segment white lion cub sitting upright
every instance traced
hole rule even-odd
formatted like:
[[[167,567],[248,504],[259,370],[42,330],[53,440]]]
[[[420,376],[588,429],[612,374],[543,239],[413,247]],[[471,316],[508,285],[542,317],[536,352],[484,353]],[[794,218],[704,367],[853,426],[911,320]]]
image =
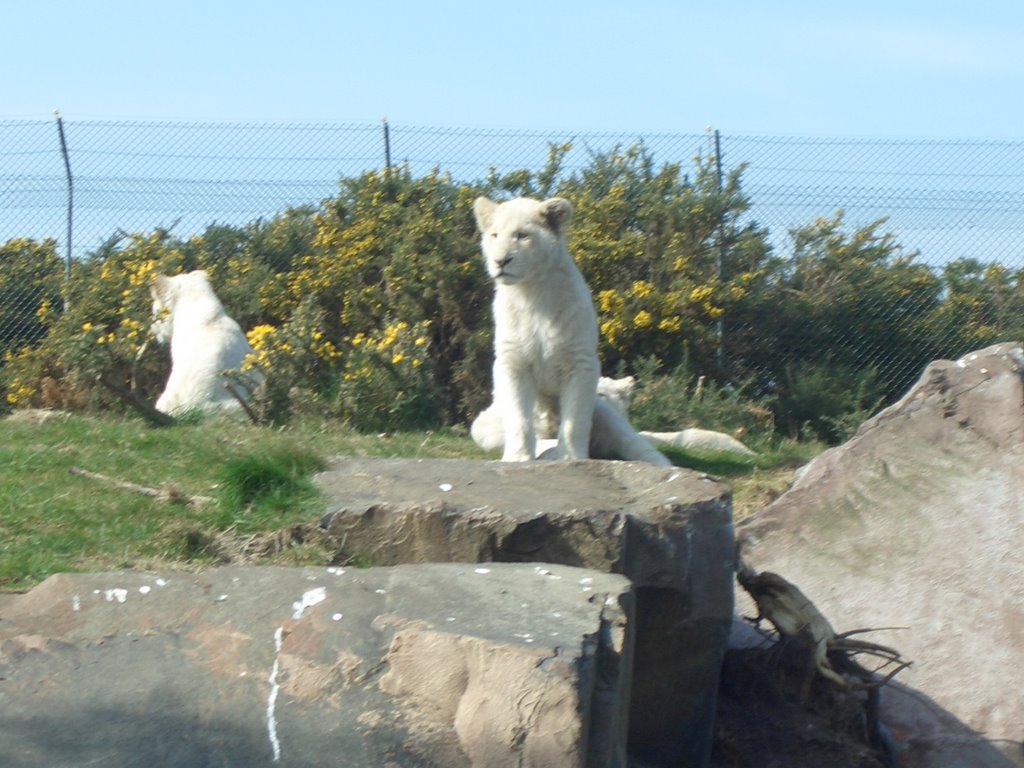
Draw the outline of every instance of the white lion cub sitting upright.
[[[151,288],[154,320],[150,329],[158,342],[170,344],[172,367],[165,389],[156,402],[156,409],[173,416],[195,411],[211,414],[219,411],[240,409],[240,403],[224,386],[228,380],[224,375],[224,371],[239,371],[247,355],[253,351],[237,323],[226,314],[223,306],[211,287],[206,271],[198,270],[174,276],[158,275]],[[243,396],[251,394],[236,383],[235,389]]]
[[[474,203],[475,218],[482,237],[482,250],[486,267],[495,284],[494,305],[495,347],[493,404],[475,419],[471,432],[477,443],[488,450],[503,446],[503,461],[526,461],[536,457],[536,419],[557,422],[557,445],[551,454],[553,458],[582,459],[591,457],[642,460],[664,465],[671,463],[635,432],[623,415],[597,397],[600,368],[597,353],[598,329],[590,291],[570,255],[565,242],[573,207],[566,199],[554,198],[543,201],[521,198],[499,204],[481,196]]]

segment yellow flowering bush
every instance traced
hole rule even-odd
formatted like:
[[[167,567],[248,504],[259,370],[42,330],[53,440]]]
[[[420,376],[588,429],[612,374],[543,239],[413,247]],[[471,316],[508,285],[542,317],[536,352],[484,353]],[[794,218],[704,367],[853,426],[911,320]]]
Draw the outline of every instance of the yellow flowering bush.
[[[51,239],[40,242],[23,238],[15,238],[0,245],[0,366],[0,384],[5,390],[2,404],[13,406],[30,404],[37,387],[31,376],[15,373],[14,369],[23,367],[30,356],[32,348],[44,338],[50,324],[62,306],[61,288],[63,275],[63,266],[57,254],[55,242]]]
[[[438,171],[416,179],[403,167],[341,180],[338,195],[317,207],[289,209],[273,219],[241,227],[214,225],[201,234],[178,240],[162,229],[113,239],[75,265],[63,313],[60,293],[51,290],[30,304],[25,314],[36,334],[25,341],[32,349],[3,364],[7,403],[21,405],[32,401],[44,380],[60,382],[66,397],[111,406],[112,395],[96,383],[101,377],[153,400],[161,388],[169,367],[166,351],[148,351],[149,286],[156,275],[205,268],[226,309],[247,332],[255,353],[247,365],[267,377],[262,406],[267,420],[282,421],[295,406],[307,403],[370,429],[466,421],[489,401],[491,355],[490,287],[480,261],[471,205],[477,194],[566,195],[577,208],[569,244],[596,295],[606,371],[630,366],[643,354],[671,362],[693,347],[696,360],[709,345],[716,318],[744,297],[753,281],[719,280],[714,268],[715,240],[722,231],[723,194],[713,190],[703,169],[691,184],[674,164],[656,169],[641,147],[595,157],[591,167],[564,179],[559,165],[569,145],[553,146],[546,169],[492,176],[478,186],[457,183]],[[48,278],[60,287],[60,265],[49,243]],[[756,249],[748,247],[750,265],[749,275],[758,275]],[[15,241],[6,246],[21,253],[28,245]]]
[[[110,240],[94,257],[74,263],[70,280],[64,285],[62,269],[53,276],[63,285],[63,311],[56,311],[54,300],[44,300],[35,307],[35,317],[47,333],[32,349],[4,365],[2,376],[8,404],[69,407],[110,406],[121,401],[107,385],[128,389],[137,383],[150,392],[158,386],[166,367],[154,356],[140,361],[139,355],[147,338],[150,320],[150,300],[148,287],[161,265],[176,263],[178,256],[163,233],[129,236],[126,244]]]
[[[392,429],[413,429],[439,426],[438,393],[432,370],[430,331],[430,322],[425,320],[413,324],[403,321],[390,322],[378,332],[369,334],[360,332],[348,339],[341,374],[339,397],[342,416],[352,425],[360,430],[381,431]]]
[[[641,145],[594,157],[590,166],[563,183],[557,192],[573,201],[576,209],[569,246],[594,292],[601,336],[601,355],[606,370],[636,371],[637,361],[653,355],[671,368],[687,356],[697,368],[715,370],[718,323],[764,279],[768,249],[762,234],[754,226],[740,222],[747,203],[738,190],[738,173],[730,175],[721,186],[710,158],[696,157],[692,180],[677,163],[657,167]]]

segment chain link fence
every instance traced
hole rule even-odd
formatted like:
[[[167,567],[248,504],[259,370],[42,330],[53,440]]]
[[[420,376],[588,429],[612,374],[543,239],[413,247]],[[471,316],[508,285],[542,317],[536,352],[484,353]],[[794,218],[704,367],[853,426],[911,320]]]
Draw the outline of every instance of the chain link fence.
[[[551,144],[572,144],[561,165],[566,176],[585,167],[595,155],[641,143],[657,163],[678,162],[686,169],[695,156],[717,156],[724,173],[744,164],[743,189],[752,204],[748,216],[768,232],[771,245],[783,258],[792,251],[789,231],[842,209],[849,228],[888,218],[884,227],[907,252],[917,252],[916,262],[938,270],[958,258],[998,264],[1013,272],[1024,268],[1021,236],[1024,225],[1024,142],[894,141],[788,137],[726,136],[711,132],[683,134],[574,133],[340,124],[217,124],[89,121],[61,122],[57,121],[0,121],[0,245],[19,238],[56,241],[62,260],[81,259],[118,233],[170,229],[177,238],[200,233],[213,223],[238,226],[277,215],[290,206],[316,205],[336,193],[339,178],[405,163],[415,177],[437,168],[470,183],[496,173],[544,168]],[[31,308],[11,304],[35,300],[24,290],[0,296],[0,300],[0,348],[10,347],[20,331],[7,320]],[[962,355],[952,336],[942,356]]]

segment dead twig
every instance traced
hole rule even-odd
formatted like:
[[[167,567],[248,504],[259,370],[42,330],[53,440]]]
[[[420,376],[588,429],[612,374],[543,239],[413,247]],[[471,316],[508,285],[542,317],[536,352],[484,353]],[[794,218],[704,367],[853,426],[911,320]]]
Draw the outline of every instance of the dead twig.
[[[198,495],[191,495],[172,483],[168,483],[160,488],[148,487],[114,478],[98,473],[72,466],[69,470],[69,474],[105,483],[120,489],[153,497],[169,503],[182,503],[197,507],[213,502],[214,498]]]
[[[911,665],[896,649],[853,637],[874,630],[857,628],[837,635],[828,620],[794,584],[772,572],[756,572],[738,556],[737,579],[757,605],[758,615],[751,620],[756,624],[766,618],[773,624],[781,639],[787,641],[802,658],[802,664],[809,674],[804,683],[802,696],[806,698],[814,672],[843,689],[863,692],[865,721],[870,744],[884,754],[889,764],[897,765],[899,748],[879,715],[880,689],[891,681],[897,674]],[[858,661],[863,654],[880,661],[874,669],[868,669]]]
[[[235,399],[240,405],[251,421],[254,425],[259,426],[260,422],[259,418],[245,399],[230,382],[225,382],[224,387]]]
[[[808,649],[814,671],[841,687],[850,687],[850,683],[843,675],[853,678],[855,687],[864,689],[880,687],[888,682],[899,672],[911,665],[896,649],[851,637],[873,630],[859,629],[837,634],[828,620],[806,596],[793,584],[777,574],[766,571],[757,573],[740,558],[738,564],[737,579],[758,606],[758,615],[751,620],[756,624],[763,619],[769,620],[782,637],[793,639]],[[876,670],[869,670],[860,665],[855,658],[862,654],[882,661]],[[888,667],[893,668],[881,677],[878,673]]]
[[[116,395],[121,400],[141,414],[146,421],[155,426],[163,427],[175,425],[176,421],[174,417],[160,411],[140,398],[137,393],[130,391],[122,386],[111,381],[104,375],[99,375],[98,381]]]
[[[138,387],[137,382],[140,364],[143,357],[149,348],[152,337],[145,339],[134,357],[131,369],[129,391],[133,396],[137,397]]]

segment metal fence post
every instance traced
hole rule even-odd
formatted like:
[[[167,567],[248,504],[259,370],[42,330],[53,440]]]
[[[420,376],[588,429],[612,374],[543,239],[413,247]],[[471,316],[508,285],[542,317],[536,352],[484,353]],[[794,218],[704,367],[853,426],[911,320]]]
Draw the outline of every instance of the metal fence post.
[[[65,311],[67,308],[67,287],[70,282],[73,253],[72,237],[73,231],[73,214],[74,210],[73,187],[73,179],[62,118],[58,109],[55,113],[59,137],[60,146],[65,168],[67,188],[67,220],[66,224],[67,250],[65,264]]]
[[[719,283],[723,280],[724,275],[725,233],[724,221],[719,217],[718,246],[716,257],[716,276]],[[721,195],[723,191],[723,173],[720,134],[719,129],[714,130],[714,143],[717,192]],[[716,361],[720,370],[724,372],[724,316],[720,315],[716,322],[716,334],[717,338]]]
[[[385,157],[385,174],[389,175],[392,167],[391,157],[390,131],[388,122],[386,116],[382,120]]]

